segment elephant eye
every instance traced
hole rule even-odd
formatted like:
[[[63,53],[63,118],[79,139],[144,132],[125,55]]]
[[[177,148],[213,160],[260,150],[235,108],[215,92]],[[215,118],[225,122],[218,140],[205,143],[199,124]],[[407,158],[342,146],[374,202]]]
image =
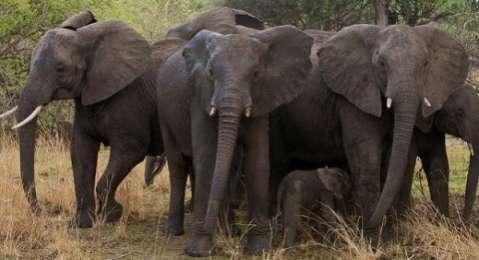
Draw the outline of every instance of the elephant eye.
[[[429,63],[429,61],[427,59],[424,63],[424,67],[427,67]]]

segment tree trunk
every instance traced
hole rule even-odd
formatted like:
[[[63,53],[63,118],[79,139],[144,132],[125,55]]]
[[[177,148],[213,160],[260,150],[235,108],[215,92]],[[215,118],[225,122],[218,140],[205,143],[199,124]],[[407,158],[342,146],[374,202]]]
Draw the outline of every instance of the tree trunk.
[[[389,1],[387,0],[374,0],[375,11],[376,13],[375,21],[377,25],[383,26],[387,26],[388,24],[388,7]]]

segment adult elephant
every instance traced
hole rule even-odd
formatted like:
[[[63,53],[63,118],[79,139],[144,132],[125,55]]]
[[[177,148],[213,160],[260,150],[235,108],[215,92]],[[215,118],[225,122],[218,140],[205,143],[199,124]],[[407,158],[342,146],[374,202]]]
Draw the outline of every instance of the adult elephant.
[[[189,237],[186,252],[193,256],[208,256],[213,248],[218,210],[223,201],[233,157],[237,144],[244,148],[244,165],[247,181],[249,215],[253,228],[248,234],[246,251],[250,253],[259,253],[269,247],[268,220],[269,132],[268,113],[277,107],[294,99],[304,87],[311,67],[309,58],[312,41],[311,37],[291,26],[281,26],[259,31],[246,30],[242,27],[229,27],[221,26],[225,33],[230,29],[236,34],[221,34],[204,30],[196,34],[183,49],[171,56],[160,70],[158,78],[163,88],[158,93],[158,97],[168,98],[168,94],[181,102],[171,108],[179,107],[191,119],[192,145],[196,182],[193,227]],[[170,163],[171,156],[167,155]]]
[[[479,166],[478,157],[476,154],[479,148],[479,107],[479,100],[475,91],[470,85],[466,85],[454,91],[439,111],[435,113],[434,118],[433,126],[430,132],[426,133],[416,130],[414,134],[417,154],[421,159],[423,166],[429,185],[431,198],[435,206],[443,215],[448,216],[449,212],[448,182],[449,178],[449,168],[446,148],[445,133],[461,139],[468,143],[470,151],[470,156],[465,193],[465,199],[463,217],[466,221],[470,219],[472,210],[476,196]],[[410,186],[412,175],[412,171],[406,184]]]
[[[122,208],[114,199],[115,190],[129,171],[147,155],[158,155],[169,152],[164,148],[160,124],[158,120],[155,79],[158,68],[169,55],[184,44],[183,39],[169,38],[156,42],[151,48],[145,39],[125,24],[117,21],[97,22],[91,12],[83,12],[68,19],[58,28],[48,31],[41,39],[34,54],[30,72],[18,106],[17,119],[22,122],[18,124],[20,141],[21,173],[24,190],[32,208],[37,208],[37,198],[34,183],[34,154],[36,123],[35,119],[42,107],[52,100],[61,99],[75,99],[75,112],[73,140],[71,151],[77,202],[77,211],[72,224],[81,227],[91,227],[95,216],[94,184],[99,143],[111,146],[110,159],[106,169],[97,186],[97,192],[100,204],[97,208],[107,221],[115,221],[121,216]],[[168,229],[168,233],[179,234],[183,233],[184,183],[172,181]],[[173,129],[180,136],[190,136],[188,128]],[[175,180],[183,177],[170,174],[170,179]],[[166,100],[166,104],[171,104],[172,100]],[[5,114],[14,113],[14,109]]]
[[[47,31],[37,45],[32,57],[31,68],[20,98],[16,116],[19,123],[13,128],[18,128],[20,147],[20,166],[22,183],[31,207],[38,209],[34,179],[34,161],[36,117],[42,108],[53,100],[66,99],[75,99],[75,109],[71,153],[77,205],[72,225],[84,228],[91,227],[95,218],[95,208],[108,223],[120,219],[123,207],[113,199],[117,187],[135,165],[140,162],[148,154],[154,155],[162,153],[163,148],[159,124],[156,116],[155,87],[149,79],[151,48],[145,39],[126,24],[116,21],[97,22],[91,12],[83,12],[68,19],[57,28]],[[111,146],[110,158],[107,167],[96,188],[99,204],[95,206],[94,188],[98,154],[100,143]]]
[[[369,221],[370,226],[377,227],[398,193],[407,165],[408,152],[414,125],[424,130],[431,128],[433,114],[442,108],[445,102],[455,90],[463,85],[468,71],[468,58],[463,47],[453,38],[441,30],[428,26],[411,27],[403,25],[391,26],[385,28],[367,25],[359,25],[347,28],[328,41],[319,52],[319,67],[324,83],[335,93],[340,95],[364,113],[378,118],[383,114],[382,99],[386,98],[386,108],[393,108],[394,124],[390,162],[384,187],[376,207]],[[362,167],[350,162],[353,172],[360,172]],[[348,135],[347,131],[343,131],[343,138]],[[362,184],[363,188],[369,186]]]
[[[344,165],[346,160],[352,174],[354,199],[364,220],[369,220],[366,226],[375,230],[379,225],[383,216],[390,207],[400,188],[408,165],[409,150],[414,125],[428,131],[432,123],[432,114],[441,109],[444,103],[456,89],[462,86],[467,74],[468,62],[464,48],[448,34],[438,29],[427,26],[412,27],[401,25],[382,27],[371,25],[355,25],[345,28],[323,43],[318,52],[319,61],[313,69],[308,88],[292,102],[280,108],[272,118],[276,131],[272,133],[272,144],[274,153],[273,172],[286,173],[293,168],[319,167],[325,165]],[[388,136],[392,136],[392,144],[390,162],[387,167],[387,175],[382,194],[380,175],[384,149],[388,143]]]
[[[240,25],[249,28],[257,29],[259,30],[264,29],[264,25],[261,20],[249,13],[242,10],[225,7],[217,7],[204,12],[182,23],[176,25],[169,29],[166,35],[168,37],[179,38],[188,41],[192,39],[199,31],[206,29],[214,31],[219,30],[220,25]]]

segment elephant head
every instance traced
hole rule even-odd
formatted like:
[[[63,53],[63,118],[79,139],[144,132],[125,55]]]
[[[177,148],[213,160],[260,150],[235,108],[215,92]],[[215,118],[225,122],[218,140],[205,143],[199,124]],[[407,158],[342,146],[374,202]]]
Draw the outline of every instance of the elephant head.
[[[176,25],[167,32],[166,36],[171,37],[180,38],[184,40],[191,40],[195,35],[197,33],[202,30],[217,31],[216,27],[221,24],[234,25],[239,25],[259,30],[264,29],[263,22],[251,14],[241,10],[224,7],[215,8],[202,13],[183,23]]]
[[[205,30],[198,33],[184,48],[183,54],[188,72],[193,82],[195,95],[201,105],[203,110],[212,117],[218,114],[218,127],[217,150],[214,172],[205,224],[207,230],[213,233],[218,213],[218,208],[225,192],[227,180],[238,135],[238,130],[241,120],[248,121],[248,118],[264,116],[282,104],[288,103],[298,95],[305,86],[311,67],[309,58],[312,38],[294,27],[290,26],[280,26],[248,34],[229,34],[225,35]]]
[[[465,220],[469,220],[473,207],[476,196],[477,185],[479,172],[479,157],[476,152],[479,152],[479,99],[474,89],[469,86],[465,86],[456,90],[444,104],[443,108],[435,115],[434,126],[442,132],[458,137],[466,141],[470,149],[470,160],[465,195],[465,203],[463,215]]]
[[[340,200],[344,199],[344,195],[350,191],[350,187],[349,174],[342,170],[338,168],[321,168],[316,171],[321,182],[325,189],[333,194],[335,198]]]
[[[96,22],[91,12],[83,12],[63,22],[62,26],[48,31],[42,36],[33,53],[30,71],[20,97],[16,116],[19,123],[13,128],[19,128],[20,149],[21,173],[23,186],[31,206],[35,209],[37,201],[34,180],[34,153],[36,122],[36,118],[42,107],[53,100],[66,99],[79,99],[84,106],[96,104],[107,99],[127,86],[146,70],[151,51],[148,42],[140,35],[124,23],[117,21]]]
[[[355,25],[343,29],[325,43],[318,53],[321,76],[326,85],[334,92],[342,96],[348,101],[364,112],[379,118],[383,111],[382,101],[386,101],[386,108],[392,108],[394,115],[393,141],[391,157],[385,184],[375,211],[368,223],[376,228],[398,192],[406,168],[408,152],[414,125],[426,131],[431,127],[432,121],[431,115],[442,108],[444,103],[455,89],[462,86],[467,75],[468,67],[468,59],[464,49],[458,42],[445,32],[429,26],[412,27],[404,25],[382,27],[371,25]]]

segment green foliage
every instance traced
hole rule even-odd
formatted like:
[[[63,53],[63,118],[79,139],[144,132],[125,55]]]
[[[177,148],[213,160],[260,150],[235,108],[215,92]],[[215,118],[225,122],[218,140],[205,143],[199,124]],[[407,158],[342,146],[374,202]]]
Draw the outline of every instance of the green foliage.
[[[357,23],[368,23],[374,19],[374,7],[370,5],[369,0],[226,0],[221,3],[232,7],[246,10],[256,15],[271,25],[291,24],[304,29],[310,28],[314,28],[326,30],[338,30],[345,26]]]

